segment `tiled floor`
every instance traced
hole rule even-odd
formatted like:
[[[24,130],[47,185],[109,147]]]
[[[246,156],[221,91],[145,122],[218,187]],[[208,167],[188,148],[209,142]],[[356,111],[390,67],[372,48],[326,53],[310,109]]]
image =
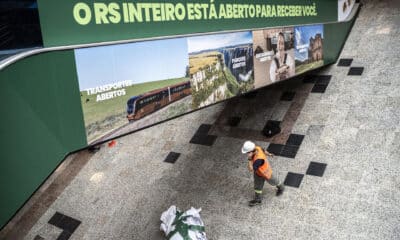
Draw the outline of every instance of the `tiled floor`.
[[[145,239],[155,240],[164,239],[159,229],[161,213],[173,204],[185,210],[191,207],[202,208],[201,213],[209,239],[267,239],[318,239],[400,239],[400,190],[399,186],[400,166],[400,81],[398,77],[400,44],[398,23],[400,12],[399,2],[391,0],[375,1],[365,3],[339,58],[352,60],[323,69],[316,75],[288,81],[221,104],[216,105],[119,139],[112,148],[106,144],[96,153],[82,153],[56,180],[37,200],[20,224],[15,226],[5,239]],[[273,188],[267,184],[264,188],[264,203],[256,208],[248,208],[247,203],[253,195],[253,180],[246,168],[247,160],[239,149],[248,138],[277,155],[269,160],[276,175],[288,186],[282,196],[276,197]],[[269,139],[261,131],[268,120],[279,121],[282,131]],[[69,227],[48,222],[60,214],[71,220]],[[362,75],[348,75],[351,67],[363,67]]]

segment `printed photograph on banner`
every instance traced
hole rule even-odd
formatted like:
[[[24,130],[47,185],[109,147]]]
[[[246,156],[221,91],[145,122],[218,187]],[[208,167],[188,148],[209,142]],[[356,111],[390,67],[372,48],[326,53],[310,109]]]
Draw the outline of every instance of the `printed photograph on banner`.
[[[294,31],[293,26],[289,28],[284,28],[261,30],[253,31],[254,68],[255,88],[263,87],[272,83],[286,79],[295,75],[294,45]]]
[[[356,0],[338,0],[338,21],[344,21],[350,14],[354,5]]]
[[[249,30],[248,32],[242,32],[223,34],[207,35],[187,38],[189,54],[189,70],[192,89],[192,105],[193,109],[206,106],[211,104],[234,96],[248,91],[254,89],[253,57],[252,40],[252,34]]]
[[[312,25],[310,26],[303,26],[294,28],[295,34],[295,54],[296,74],[300,74],[309,70],[319,67],[324,65],[323,56],[323,25]]]
[[[75,57],[79,82],[81,100],[88,143],[92,143],[105,140],[155,123],[184,113],[191,110],[192,98],[189,77],[189,65],[187,43],[185,38],[172,39],[132,43],[79,49],[75,49]]]

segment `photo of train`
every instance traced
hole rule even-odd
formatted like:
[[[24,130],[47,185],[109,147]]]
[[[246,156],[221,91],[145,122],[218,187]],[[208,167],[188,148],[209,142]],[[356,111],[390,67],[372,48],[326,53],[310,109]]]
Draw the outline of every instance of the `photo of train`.
[[[183,98],[191,94],[191,88],[190,81],[186,81],[181,83],[166,87],[151,91],[142,95],[131,97],[127,102],[127,118],[130,122],[141,118],[162,108],[166,106],[171,103]]]

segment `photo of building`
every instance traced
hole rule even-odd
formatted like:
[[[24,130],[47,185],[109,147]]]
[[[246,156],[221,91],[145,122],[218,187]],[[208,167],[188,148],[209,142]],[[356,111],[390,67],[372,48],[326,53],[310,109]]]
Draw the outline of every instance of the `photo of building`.
[[[323,41],[324,37],[323,32],[323,25],[312,25],[308,26],[294,27],[295,35],[295,56],[296,68],[295,73],[300,74],[306,71],[317,68],[323,66],[324,62],[323,57]]]

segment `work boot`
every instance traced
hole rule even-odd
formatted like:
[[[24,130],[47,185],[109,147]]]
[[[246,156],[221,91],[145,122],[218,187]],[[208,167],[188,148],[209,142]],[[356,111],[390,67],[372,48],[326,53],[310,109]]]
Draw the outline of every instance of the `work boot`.
[[[260,205],[262,202],[261,194],[257,193],[255,193],[255,196],[253,200],[249,201],[249,205],[250,207],[258,205]]]
[[[280,184],[276,186],[277,190],[276,192],[276,196],[280,196],[283,192],[284,191],[284,187],[283,184]]]

